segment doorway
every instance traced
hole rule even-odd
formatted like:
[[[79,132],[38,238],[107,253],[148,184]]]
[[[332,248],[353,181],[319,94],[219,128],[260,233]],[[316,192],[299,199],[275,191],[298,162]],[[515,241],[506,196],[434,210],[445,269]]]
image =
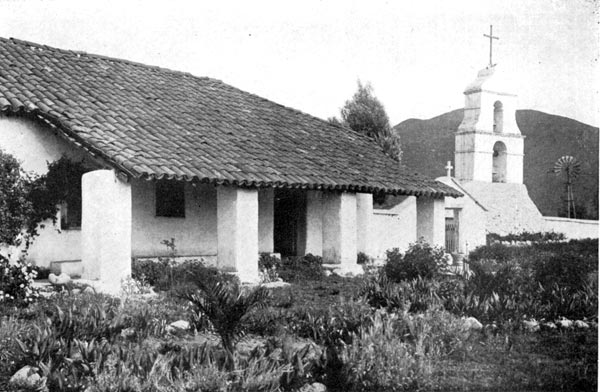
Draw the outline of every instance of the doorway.
[[[274,198],[274,251],[281,254],[282,257],[291,256],[299,256],[304,255],[306,218],[306,199],[305,194],[302,190],[290,189],[275,189]]]

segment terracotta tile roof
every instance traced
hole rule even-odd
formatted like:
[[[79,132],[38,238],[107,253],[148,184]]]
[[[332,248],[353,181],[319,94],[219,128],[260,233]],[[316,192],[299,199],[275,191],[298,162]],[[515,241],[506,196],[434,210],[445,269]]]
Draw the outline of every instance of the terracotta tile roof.
[[[6,114],[27,116],[43,121],[64,133],[69,139],[127,174],[141,178],[167,178],[244,186],[268,186],[342,190],[439,197],[444,196],[460,196],[459,192],[437,181],[427,178],[399,165],[384,154],[372,140],[355,132],[240,90],[218,80],[112,58],[53,48],[20,40],[0,38],[0,111]]]

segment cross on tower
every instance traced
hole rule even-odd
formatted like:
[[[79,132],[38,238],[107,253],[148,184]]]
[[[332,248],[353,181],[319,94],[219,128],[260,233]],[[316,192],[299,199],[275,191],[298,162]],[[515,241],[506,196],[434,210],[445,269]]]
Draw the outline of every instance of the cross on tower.
[[[489,53],[490,58],[489,63],[490,67],[493,66],[492,57],[492,53],[493,39],[499,40],[499,37],[493,36],[493,27],[494,26],[490,25],[490,35],[484,34],[484,38],[485,37],[489,38],[490,42],[490,55]]]
[[[447,172],[447,177],[451,177],[452,175],[452,171],[453,167],[451,163],[451,161],[448,161],[446,166],[445,168]]]

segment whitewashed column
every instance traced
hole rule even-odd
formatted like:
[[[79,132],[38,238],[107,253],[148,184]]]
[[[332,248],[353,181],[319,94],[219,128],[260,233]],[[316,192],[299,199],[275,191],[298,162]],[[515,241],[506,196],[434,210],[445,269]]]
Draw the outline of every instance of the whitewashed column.
[[[273,253],[274,249],[274,188],[264,188],[259,190],[258,196],[259,212],[258,218],[259,240],[259,253]]]
[[[217,209],[218,267],[224,270],[235,272],[242,282],[258,282],[258,257],[259,251],[258,218],[259,206],[257,189],[247,189],[230,186],[218,186],[217,191]]]
[[[82,228],[81,226],[83,278],[100,281],[100,286],[103,290],[111,292],[118,292],[123,279],[131,274],[131,254],[132,206],[131,185],[119,179],[113,170],[97,170],[83,174],[82,181]]]
[[[357,217],[356,194],[352,193],[344,193],[324,192],[322,197],[323,235],[323,259],[324,263],[339,264],[340,273],[344,274],[348,273],[357,274],[362,272],[362,267],[357,264]]]
[[[445,205],[444,198],[417,197],[417,238],[419,239],[423,238],[429,244],[437,246],[445,247]]]
[[[374,243],[372,222],[373,218],[373,201],[372,194],[368,193],[356,193],[357,215],[357,251],[362,252],[369,256],[374,256]]]

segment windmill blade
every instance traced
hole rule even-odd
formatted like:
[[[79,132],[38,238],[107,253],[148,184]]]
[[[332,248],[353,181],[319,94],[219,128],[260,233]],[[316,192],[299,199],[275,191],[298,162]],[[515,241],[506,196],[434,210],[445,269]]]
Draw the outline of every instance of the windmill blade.
[[[581,164],[577,159],[572,156],[567,155],[561,157],[555,162],[553,170],[557,176],[564,172],[568,174],[571,178],[575,178],[581,171]]]

